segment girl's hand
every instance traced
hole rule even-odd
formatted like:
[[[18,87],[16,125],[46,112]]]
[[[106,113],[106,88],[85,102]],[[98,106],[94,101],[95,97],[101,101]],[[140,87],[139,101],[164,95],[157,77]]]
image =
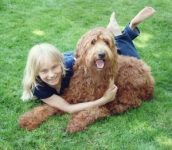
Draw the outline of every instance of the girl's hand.
[[[114,83],[114,80],[110,79],[109,86],[104,95],[103,96],[106,101],[109,102],[113,101],[115,99],[118,87],[117,89],[117,87]]]

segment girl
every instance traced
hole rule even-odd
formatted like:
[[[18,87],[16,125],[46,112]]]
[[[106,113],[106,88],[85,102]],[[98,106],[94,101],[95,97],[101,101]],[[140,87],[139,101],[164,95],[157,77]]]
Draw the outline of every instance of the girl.
[[[42,43],[34,46],[30,51],[28,57],[23,80],[23,92],[22,99],[27,100],[35,98],[39,99],[44,102],[53,107],[55,107],[61,110],[69,113],[73,113],[79,111],[93,107],[103,105],[115,99],[115,96],[117,91],[117,87],[113,84],[114,82],[110,80],[109,87],[103,96],[103,97],[95,101],[87,102],[86,103],[72,104],[67,103],[61,96],[65,88],[67,88],[71,77],[73,73],[72,71],[72,67],[74,63],[74,58],[73,53],[64,54],[64,58],[57,48],[50,44],[46,43]],[[126,55],[134,57],[139,58],[132,40],[138,36],[140,32],[137,27],[137,25],[149,17],[154,13],[154,9],[150,7],[146,7],[137,14],[131,21],[129,25],[127,25],[123,32],[121,32],[119,26],[116,21],[113,13],[111,16],[110,21],[107,27],[114,35],[118,49],[118,53],[122,55]]]

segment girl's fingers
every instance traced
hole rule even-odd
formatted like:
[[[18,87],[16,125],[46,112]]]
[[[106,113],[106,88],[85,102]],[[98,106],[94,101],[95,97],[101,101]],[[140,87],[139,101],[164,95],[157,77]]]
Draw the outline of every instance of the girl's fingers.
[[[110,78],[112,79],[109,79],[109,87],[112,87],[114,84],[114,78]]]

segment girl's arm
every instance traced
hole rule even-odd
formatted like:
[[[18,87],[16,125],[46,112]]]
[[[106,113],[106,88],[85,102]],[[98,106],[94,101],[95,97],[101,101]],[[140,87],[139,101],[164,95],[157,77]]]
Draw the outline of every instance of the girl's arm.
[[[81,103],[75,104],[70,104],[67,102],[61,97],[57,95],[53,95],[50,97],[46,99],[43,99],[44,102],[49,105],[53,107],[55,107],[61,110],[69,113],[73,113],[76,112],[90,108],[103,105],[115,99],[116,94],[117,90],[117,87],[113,84],[114,85],[110,84],[108,89],[105,93],[100,99],[93,101]]]

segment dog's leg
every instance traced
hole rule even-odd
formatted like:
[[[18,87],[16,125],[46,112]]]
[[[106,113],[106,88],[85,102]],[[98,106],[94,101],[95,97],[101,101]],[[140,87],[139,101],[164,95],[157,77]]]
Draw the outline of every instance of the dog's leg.
[[[133,94],[134,95],[129,94],[131,96],[125,96],[128,95],[128,93],[124,92],[123,95],[119,96],[117,101],[114,101],[106,105],[108,109],[111,113],[112,114],[120,114],[127,111],[128,109],[133,108],[139,107],[141,104],[141,100],[138,98]]]
[[[136,108],[140,106],[142,102],[140,99],[134,96],[129,97],[131,98],[120,99],[120,105],[123,105],[125,107],[132,108]]]
[[[143,87],[142,85],[142,89],[141,87],[139,91],[138,97],[144,101],[148,101],[149,100],[153,97],[154,93],[154,80],[152,76],[150,74],[147,78],[147,81]]]
[[[102,108],[95,107],[97,108],[93,108],[88,110],[81,111],[77,113],[75,113],[73,114],[71,119],[68,125],[66,130],[71,133],[72,133],[86,129],[87,125],[91,124],[92,123],[98,119],[105,117],[110,115],[110,114],[107,108],[105,107],[100,107]]]
[[[113,114],[119,114],[123,113],[132,108],[135,108],[139,106],[140,105],[136,106],[128,104],[124,104],[120,103],[118,104],[117,104],[113,106],[111,106],[110,113]]]
[[[120,114],[127,111],[130,107],[131,108],[129,105],[121,104],[117,104],[114,106],[113,107],[111,110],[111,114]]]
[[[19,119],[19,123],[20,127],[24,128],[30,131],[36,128],[37,127],[49,117],[55,114],[62,114],[64,113],[56,108],[54,108],[48,105],[44,104],[45,105],[39,106],[37,107],[32,110],[27,112],[20,117]]]
[[[117,101],[121,104],[129,106],[131,108],[135,108],[140,106],[142,101],[141,100],[138,96],[140,89],[135,89],[131,86],[127,86],[129,87],[127,89],[123,89],[118,92],[120,92],[117,98],[118,99]]]
[[[125,112],[130,109],[132,108],[136,108],[140,106],[141,104],[141,100],[137,99],[132,99],[136,102],[132,104],[130,103],[131,104],[127,103],[129,104],[125,103],[127,104],[123,103],[120,103],[115,105],[113,111],[112,109],[112,114],[119,114]]]

